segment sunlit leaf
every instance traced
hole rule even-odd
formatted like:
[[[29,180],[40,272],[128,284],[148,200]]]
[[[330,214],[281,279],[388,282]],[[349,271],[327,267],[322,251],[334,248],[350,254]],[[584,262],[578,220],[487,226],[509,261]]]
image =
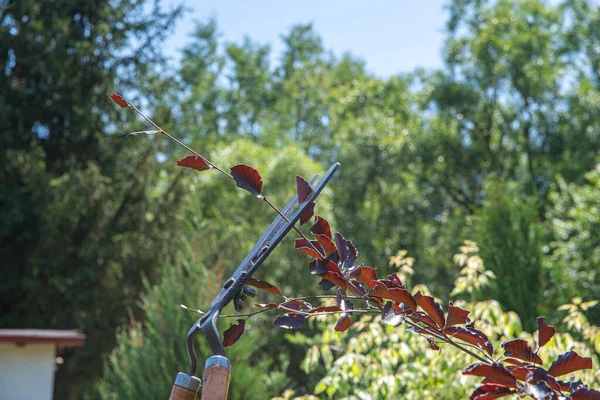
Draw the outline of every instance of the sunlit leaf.
[[[503,362],[517,366],[528,366],[531,365],[527,362],[526,362],[511,358],[507,358],[503,360]]]
[[[260,289],[274,293],[278,295],[283,296],[283,295],[279,289],[275,286],[265,281],[259,280],[251,277],[247,280],[246,285],[252,286],[257,288]]]
[[[323,275],[323,278],[333,283],[337,286],[345,290],[347,289],[347,282],[342,275],[336,272],[333,272],[329,271]]]
[[[550,388],[546,382],[539,382],[533,385],[525,385],[525,393],[533,398],[533,399],[538,400],[556,399],[557,397],[555,392]]]
[[[383,298],[395,301],[401,303],[403,303],[413,310],[416,310],[417,304],[410,292],[405,289],[399,288],[395,288],[389,289],[381,287],[376,287],[368,293],[369,295]]]
[[[299,314],[295,314],[287,313],[277,317],[274,321],[274,325],[282,328],[289,329],[297,329],[301,327],[304,323],[306,319],[305,315]]]
[[[248,191],[257,197],[261,197],[262,185],[263,183],[260,174],[253,168],[244,164],[240,164],[236,165],[230,169],[232,176],[236,182],[237,186]]]
[[[584,387],[582,387],[571,393],[571,395],[570,399],[573,400],[600,400],[600,392],[596,390],[590,388]]]
[[[351,271],[350,275],[368,286],[372,289],[374,288],[374,282],[378,279],[376,269],[362,265]]]
[[[397,312],[393,307],[393,303],[388,301],[384,306],[382,310],[382,321],[387,325],[396,326],[400,325],[405,321],[405,317]]]
[[[416,301],[419,307],[421,307],[437,324],[441,328],[445,326],[445,321],[443,309],[441,307],[435,300],[433,297],[424,295],[419,291],[413,296]]]
[[[592,362],[591,358],[579,356],[575,351],[569,351],[558,356],[558,358],[553,362],[547,372],[552,376],[557,377],[573,372],[585,369],[592,369]]]
[[[342,315],[338,320],[335,326],[335,330],[339,332],[343,332],[347,330],[350,326],[352,322],[351,318],[347,315]]]
[[[505,351],[504,356],[511,357],[538,364],[543,364],[542,359],[538,355],[534,353],[532,349],[525,340],[521,339],[515,339],[513,340],[507,341],[501,344],[501,348]]]
[[[471,344],[484,350],[491,355],[493,354],[493,347],[491,343],[487,337],[483,332],[473,329],[468,329],[460,327],[452,326],[444,329],[444,333],[455,338],[457,338]]]
[[[433,338],[429,337],[427,339],[430,347],[432,350],[439,351],[440,349],[436,342]]]
[[[476,389],[471,395],[469,399],[472,400],[491,400],[500,398],[508,396],[517,392],[509,388],[502,386],[489,384],[487,385],[483,385]]]
[[[124,108],[128,107],[128,102],[121,96],[118,94],[114,93],[108,96],[114,101],[112,102],[114,102],[122,108]]]
[[[477,363],[469,366],[463,371],[462,375],[467,375],[478,376],[486,378],[490,378],[494,380],[496,385],[512,388],[516,388],[517,381],[514,375],[506,368],[500,364],[496,363],[491,364]]]
[[[544,382],[551,388],[556,391],[561,391],[560,386],[557,382],[554,377],[550,375],[547,371],[542,368],[538,367],[530,367],[525,380],[530,383],[535,383]]]
[[[312,258],[323,259],[322,253],[326,253],[325,252],[321,245],[318,241],[310,241],[310,245],[305,239],[295,239],[295,248],[312,257]],[[318,252],[314,250],[318,250]]]
[[[538,333],[538,343],[539,347],[543,347],[554,335],[556,331],[554,327],[546,324],[545,321],[545,317],[537,317]]]
[[[229,329],[226,330],[223,334],[223,343],[224,347],[229,347],[237,342],[244,332],[245,324],[245,319],[238,319],[236,324],[231,324]]]
[[[450,304],[448,308],[448,312],[446,324],[449,326],[459,325],[466,324],[467,319],[470,312],[459,307],[453,306],[455,305]]]
[[[325,255],[328,256],[332,254],[332,253],[336,251],[336,248],[332,240],[327,235],[323,234],[313,234],[313,235],[321,245],[325,252]]]
[[[324,235],[331,239],[332,237],[330,226],[326,220],[318,215],[315,218],[315,223],[311,226],[310,230],[312,234],[320,235]]]
[[[202,157],[194,156],[187,156],[177,162],[178,167],[179,166],[191,168],[199,171],[208,170],[210,167]]]

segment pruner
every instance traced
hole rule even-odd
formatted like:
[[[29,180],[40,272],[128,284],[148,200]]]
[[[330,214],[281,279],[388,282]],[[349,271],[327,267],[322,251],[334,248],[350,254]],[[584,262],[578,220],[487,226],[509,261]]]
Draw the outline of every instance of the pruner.
[[[225,281],[219,293],[211,303],[209,311],[196,321],[187,334],[186,341],[187,350],[190,360],[190,366],[187,374],[180,372],[177,376],[171,392],[170,400],[194,400],[200,388],[201,380],[195,376],[197,364],[194,346],[194,338],[201,331],[206,338],[213,354],[206,361],[203,376],[204,385],[202,392],[202,400],[212,399],[223,400],[227,398],[230,372],[230,362],[225,356],[223,343],[216,326],[217,320],[224,307],[248,290],[244,285],[252,276],[279,243],[292,228],[302,215],[317,198],[339,167],[339,163],[334,163],[313,188],[312,193],[299,204],[297,195],[285,206],[281,212],[285,217],[278,215],[229,279]],[[319,176],[314,176],[308,183],[312,186]]]

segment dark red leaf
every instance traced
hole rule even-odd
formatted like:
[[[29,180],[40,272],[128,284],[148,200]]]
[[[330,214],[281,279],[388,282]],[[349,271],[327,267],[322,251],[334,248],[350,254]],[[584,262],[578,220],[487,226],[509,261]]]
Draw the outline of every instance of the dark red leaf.
[[[339,261],[344,271],[349,269],[354,266],[354,264],[357,258],[358,252],[356,248],[352,243],[352,242],[346,239],[337,231],[334,235],[335,242],[339,257]]]
[[[335,330],[339,332],[343,332],[347,330],[350,326],[352,322],[349,316],[345,314],[343,314],[336,323]]]
[[[328,272],[323,275],[323,278],[329,281],[339,287],[345,290],[347,289],[347,282],[341,274],[334,272]]]
[[[433,338],[429,337],[427,339],[429,343],[431,349],[436,351],[440,350],[440,349],[436,342]]]
[[[403,303],[411,309],[415,310],[417,306],[416,302],[412,295],[405,289],[399,288],[395,288],[389,289],[381,287],[376,287],[368,293],[369,295],[383,298],[395,301],[401,303]]]
[[[509,365],[511,366],[507,366],[507,369],[513,373],[513,374],[518,380],[523,381],[527,381],[531,374],[535,371],[535,367],[529,366],[523,366]]]
[[[547,372],[552,376],[557,377],[573,372],[580,370],[592,368],[592,362],[591,358],[579,356],[575,351],[570,351],[560,355],[552,364]]]
[[[445,326],[445,321],[443,309],[441,307],[435,300],[434,298],[430,296],[422,295],[420,291],[419,291],[413,296],[417,303],[428,315],[432,317],[439,327],[441,328]]]
[[[373,289],[375,285],[374,282],[378,279],[376,269],[362,265],[351,271],[350,275],[368,286]]]
[[[223,343],[224,347],[228,347],[236,343],[242,335],[244,333],[245,321],[244,319],[238,319],[236,324],[231,324],[229,329],[226,330],[223,335]]]
[[[300,219],[300,225],[304,224],[310,220],[314,214],[314,211],[315,203],[313,202],[309,204],[309,205],[301,216]]]
[[[266,308],[271,309],[276,308],[279,306],[275,303],[256,303],[252,305],[255,307]]]
[[[319,283],[320,286],[326,291],[336,286],[335,284],[330,281],[326,279],[322,279]]]
[[[191,168],[200,171],[210,169],[210,167],[205,161],[203,158],[196,156],[187,156],[181,160],[177,161],[177,165],[179,166]]]
[[[583,387],[571,393],[571,400],[600,400],[600,392],[590,388],[584,387]]]
[[[297,329],[301,327],[304,323],[306,319],[305,315],[299,314],[295,314],[287,313],[277,317],[274,321],[274,325],[282,328],[289,329]]]
[[[315,218],[315,223],[311,226],[310,230],[312,234],[320,235],[324,235],[331,239],[332,237],[330,227],[327,221],[321,217],[317,215]]]
[[[470,396],[470,400],[491,400],[500,398],[508,396],[516,392],[508,388],[497,385],[489,384],[487,385],[483,385],[476,389]]]
[[[385,324],[393,326],[397,326],[402,324],[405,320],[404,316],[399,314],[393,307],[393,303],[388,301],[384,306],[382,310],[382,319]]]
[[[571,381],[564,381],[558,380],[556,381],[560,388],[560,391],[563,392],[571,392]]]
[[[325,252],[325,255],[328,256],[332,254],[332,253],[336,251],[336,248],[333,242],[330,238],[323,234],[313,234],[313,235],[321,245]]]
[[[512,388],[515,388],[517,381],[514,375],[506,368],[500,364],[496,363],[491,364],[479,363],[471,365],[464,370],[462,374],[467,375],[478,376],[486,378],[490,378],[494,380],[496,385]]]
[[[449,326],[459,325],[466,324],[467,318],[470,312],[459,307],[453,306],[451,303],[448,308],[448,312],[446,324]]]
[[[312,305],[309,303],[303,300],[297,299],[292,299],[280,305],[283,307],[291,308],[297,310],[299,310],[303,308],[306,309],[312,309]]]
[[[546,324],[545,321],[545,317],[537,317],[538,333],[538,346],[543,347],[554,335],[556,331],[554,327]]]
[[[298,175],[296,178],[297,186],[297,193],[298,203],[302,203],[304,202],[311,197],[314,192],[313,191],[308,182]]]
[[[275,286],[265,281],[259,280],[251,277],[247,280],[246,284],[250,286],[256,287],[256,288],[271,292],[281,296],[283,296],[283,295],[279,289]]]
[[[314,313],[331,312],[341,312],[343,311],[340,307],[336,306],[320,306],[311,310],[310,313]]]
[[[389,275],[388,278],[390,281],[394,282],[396,286],[394,287],[399,287],[404,288],[404,285],[396,273]]]
[[[356,280],[350,280],[350,282],[351,284],[359,295],[363,296],[367,294],[366,290],[364,288],[361,283]]]
[[[411,317],[414,321],[415,319],[435,329],[438,329],[438,326],[436,322],[427,314],[423,312],[414,312],[411,316]]]
[[[232,176],[236,182],[237,186],[246,190],[258,197],[261,197],[262,185],[262,179],[259,173],[253,168],[249,166],[244,164],[233,166],[230,171]]]
[[[327,263],[331,261],[329,260],[315,259],[310,262],[308,266],[309,272],[313,275],[317,275],[321,276],[327,272],[328,272],[327,265]]]
[[[501,348],[505,350],[504,356],[508,357],[512,357],[523,360],[529,362],[531,362],[542,365],[543,363],[542,359],[536,354],[533,351],[526,341],[522,339],[515,339],[502,343]]]
[[[547,373],[543,368],[537,367],[530,367],[525,380],[529,383],[536,383],[543,382],[547,383],[549,387],[556,391],[561,391],[560,386],[554,378],[554,377]]]
[[[128,107],[128,104],[126,100],[121,96],[115,93],[112,94],[108,96],[114,101],[112,102],[114,102],[122,108],[124,108]]]
[[[444,329],[444,332],[448,335],[474,345],[484,350],[491,355],[493,354],[493,347],[491,343],[487,337],[483,332],[473,329],[469,329],[458,327],[452,326]]]
[[[517,366],[529,366],[529,363],[515,359],[511,358],[507,358],[503,360],[503,362]]]
[[[323,258],[322,254],[325,252],[321,245],[318,241],[310,241],[310,245],[305,239],[295,239],[295,248],[312,257],[312,258],[316,258],[322,260]],[[313,249],[315,248],[319,251],[317,252]]]

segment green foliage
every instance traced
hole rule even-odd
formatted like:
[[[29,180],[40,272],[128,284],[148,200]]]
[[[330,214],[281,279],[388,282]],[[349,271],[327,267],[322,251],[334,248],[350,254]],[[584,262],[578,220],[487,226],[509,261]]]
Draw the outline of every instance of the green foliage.
[[[71,357],[71,350],[62,355],[67,361],[58,371],[55,393],[58,398],[78,397],[88,381],[101,370],[100,354],[109,351],[114,343],[114,329],[127,320],[128,313],[138,314],[137,300],[141,289],[140,274],[144,273],[153,281],[159,265],[168,261],[173,251],[166,238],[178,238],[177,212],[181,191],[178,179],[157,165],[153,146],[124,146],[123,137],[111,135],[115,126],[106,122],[115,117],[106,94],[116,86],[132,91],[133,82],[146,80],[161,61],[158,49],[179,9],[167,13],[156,7],[146,7],[143,1],[132,0],[68,1],[0,0],[0,132],[0,201],[2,208],[0,219],[0,299],[0,328],[81,329],[88,335],[88,344]]]
[[[496,280],[492,297],[498,300],[504,309],[515,311],[525,323],[526,330],[532,330],[535,326],[535,319],[540,313],[539,309],[546,281],[542,268],[542,225],[537,222],[537,211],[534,201],[526,197],[519,198],[515,191],[505,184],[488,185],[488,199],[484,201],[483,206],[478,212],[474,229],[481,247],[481,255],[489,269],[500,279]]]
[[[183,170],[182,183],[189,191],[186,197],[187,210],[182,216],[188,233],[187,237],[178,243],[180,254],[177,262],[164,268],[158,285],[152,287],[147,279],[140,307],[144,310],[143,321],[126,327],[118,336],[116,347],[106,362],[102,381],[98,387],[98,395],[103,399],[122,399],[138,397],[161,399],[167,397],[177,371],[186,371],[188,362],[185,346],[185,334],[199,316],[190,314],[176,307],[181,304],[206,310],[224,280],[229,277],[260,235],[274,218],[274,214],[253,196],[244,191],[235,189],[235,184],[212,171]],[[261,399],[280,392],[288,381],[285,372],[292,357],[301,358],[303,353],[283,352],[275,356],[272,348],[280,348],[283,341],[283,332],[267,329],[272,324],[265,318],[254,318],[247,325],[243,340],[226,352],[233,366],[230,396],[237,399]],[[309,177],[320,168],[296,148],[290,147],[274,155],[271,149],[240,139],[222,148],[216,148],[209,158],[220,165],[232,165],[245,161],[259,169],[264,180],[263,192],[276,204],[286,203],[296,190],[295,182],[288,179],[296,174]],[[306,272],[293,267],[302,259],[293,248],[292,241],[288,237],[275,252],[277,256],[269,259],[256,277],[274,282],[292,293],[302,288],[296,284]],[[201,335],[196,342],[201,347],[198,365],[202,366],[210,352]],[[327,193],[321,199],[324,210],[328,210]],[[227,328],[229,322],[221,322],[220,332]],[[232,307],[225,310],[227,314],[235,312]],[[265,294],[261,293],[257,298],[259,302]]]
[[[443,346],[440,352],[432,350],[425,338],[409,332],[403,327],[384,326],[379,317],[364,316],[345,333],[335,332],[328,316],[322,316],[312,329],[319,334],[310,337],[299,334],[289,337],[291,344],[307,347],[307,354],[303,364],[304,372],[319,380],[311,391],[317,396],[340,399],[374,399],[401,398],[411,399],[432,398],[448,399],[467,398],[478,385],[478,380],[462,375],[463,369],[474,361],[469,355],[449,345]],[[536,336],[523,331],[520,318],[513,312],[504,312],[498,302],[491,300],[467,303],[460,300],[453,304],[472,311],[470,315],[477,324],[477,328],[485,332],[496,348],[504,341],[517,337],[532,343]],[[552,360],[565,351],[573,350],[597,359],[586,343],[579,342],[569,333],[555,335],[548,344],[539,350],[539,355],[546,360]],[[471,270],[464,267],[456,284],[462,281],[475,285],[482,275],[486,275],[490,284],[493,278],[487,272],[481,260],[477,255],[477,245],[468,241],[455,258],[459,267],[468,262],[480,273],[474,275]],[[600,375],[592,370],[577,372],[577,377],[585,380],[593,386],[600,384]],[[313,396],[297,396],[289,389],[277,400],[290,399],[313,399]],[[583,316],[583,325],[589,330],[590,326]],[[487,284],[479,282],[480,289],[486,290]],[[456,293],[462,295],[465,291],[457,287]]]
[[[537,310],[556,317],[555,307],[579,296],[582,304],[599,297],[598,172],[592,171],[600,151],[600,31],[600,9],[588,0],[553,2],[541,0],[450,1],[444,66],[438,71],[421,71],[385,78],[372,76],[356,55],[333,56],[311,25],[297,25],[283,35],[283,54],[274,65],[270,48],[249,38],[239,43],[223,43],[214,19],[198,25],[178,67],[165,69],[159,47],[180,10],[169,14],[138,0],[65,1],[0,0],[0,202],[3,211],[0,220],[0,327],[78,328],[88,333],[88,345],[74,352],[59,369],[57,398],[77,397],[100,372],[100,357],[114,346],[114,329],[133,317],[142,322],[141,290],[151,296],[167,295],[168,288],[149,289],[161,279],[176,285],[162,266],[188,264],[186,260],[175,261],[175,254],[201,234],[201,245],[193,250],[214,275],[215,287],[231,272],[273,216],[259,202],[210,173],[178,172],[172,164],[184,154],[159,137],[121,139],[121,134],[142,129],[142,124],[123,112],[118,117],[105,95],[116,90],[142,102],[154,119],[178,137],[227,167],[244,161],[257,168],[266,180],[264,190],[276,204],[283,204],[294,191],[294,175],[309,177],[339,160],[343,165],[319,210],[361,248],[360,261],[379,266],[382,274],[396,270],[387,260],[401,247],[420,261],[411,278],[446,300],[458,272],[448,255],[467,237],[476,238],[490,270],[483,274],[476,254],[467,252],[463,267],[480,281],[457,283],[462,299],[480,300],[485,292],[494,293],[504,310],[516,311],[529,329]],[[304,261],[287,238],[257,277],[275,282],[286,293],[313,295],[319,289],[305,279]],[[133,342],[159,340],[149,329],[133,327],[119,336],[113,371],[126,374],[118,379],[105,370],[118,387],[134,376],[124,365],[128,357],[147,365],[164,357],[172,364],[181,360],[156,351],[147,360]],[[289,360],[277,361],[272,370],[283,369],[302,387],[311,378],[297,376],[303,349],[287,349],[281,335],[264,326],[259,337],[273,343],[260,357],[243,353],[252,365],[263,365],[274,354],[289,353]],[[594,327],[600,320],[598,307],[580,312]],[[578,316],[578,340],[595,337]],[[497,279],[484,293],[479,288],[492,270]],[[424,347],[412,356],[414,360],[433,356]],[[190,306],[202,306],[208,299],[190,299]],[[443,377],[431,371],[432,387]],[[170,301],[180,303],[174,290]]]
[[[546,262],[552,269],[556,275],[561,274],[567,275],[570,279],[563,279],[567,284],[561,284],[552,291],[552,296],[561,296],[564,304],[572,296],[578,296],[588,299],[600,299],[600,291],[597,284],[599,278],[598,269],[600,262],[600,247],[597,242],[600,235],[600,164],[595,169],[586,174],[587,184],[578,185],[573,183],[568,184],[562,178],[550,196],[556,206],[548,213],[553,228],[554,238],[550,245],[551,250],[546,258]],[[593,309],[592,319],[596,324],[600,319],[600,312]]]
[[[187,304],[208,304],[216,288],[209,284],[215,280],[214,272],[209,273],[201,261],[193,256],[193,249],[188,249],[177,263],[165,267],[159,284],[153,287],[145,280],[146,293],[142,296],[141,305],[144,310],[144,323],[138,323],[134,321],[117,336],[117,344],[105,365],[103,378],[98,387],[98,395],[100,399],[121,399],[140,398],[160,400],[168,397],[174,378],[179,371],[186,371],[189,362],[185,345],[185,334],[199,316],[185,311],[177,307],[180,302]],[[286,383],[285,375],[278,369],[285,365],[285,354],[278,359],[279,368],[273,359],[260,357],[260,351],[268,344],[266,336],[258,330],[250,330],[243,344],[237,345],[228,352],[228,357],[232,362],[234,371],[230,386],[230,397],[238,399],[262,399],[283,389]],[[200,341],[199,366],[211,353],[205,341]],[[221,329],[226,328],[226,323],[221,323]]]

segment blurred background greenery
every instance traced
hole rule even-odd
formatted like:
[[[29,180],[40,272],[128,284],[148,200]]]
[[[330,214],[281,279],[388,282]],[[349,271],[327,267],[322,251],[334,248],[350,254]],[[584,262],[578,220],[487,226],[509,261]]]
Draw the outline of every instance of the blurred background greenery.
[[[55,399],[166,398],[176,372],[187,368],[183,336],[196,317],[178,309],[179,303],[204,308],[273,217],[267,208],[215,174],[179,170],[173,164],[186,153],[160,138],[123,138],[124,133],[145,128],[131,113],[119,112],[105,94],[119,91],[170,131],[220,165],[247,163],[261,171],[267,193],[280,205],[295,191],[294,176],[321,173],[335,160],[343,166],[318,205],[318,211],[359,248],[359,261],[380,268],[380,274],[397,270],[388,260],[403,248],[416,260],[410,284],[423,284],[443,301],[462,296],[488,326],[496,341],[534,331],[538,314],[567,334],[556,339],[548,351],[587,345],[589,354],[600,352],[600,309],[588,302],[600,298],[600,7],[592,0],[549,1],[535,0],[449,0],[442,67],[382,77],[367,73],[364,61],[352,54],[332,55],[312,25],[296,25],[283,34],[284,54],[273,64],[269,46],[248,39],[236,44],[221,39],[217,19],[199,21],[176,69],[167,64],[161,45],[184,10],[165,11],[156,0],[0,0],[0,260],[0,328],[80,329],[88,335],[86,347],[68,352],[56,375]],[[273,327],[268,316],[250,320],[245,337],[228,352],[234,367],[230,394],[233,399],[291,398],[308,395],[422,398],[425,393],[448,399],[464,396],[473,382],[454,376],[469,361],[445,348],[441,357],[429,350],[423,339],[409,337],[402,328],[390,331],[366,319],[341,337],[322,320],[293,335]],[[295,252],[288,237],[256,277],[275,283],[288,294],[309,295],[321,292],[306,270],[306,258]],[[467,238],[475,241],[491,280],[482,283],[462,277],[452,257]]]

